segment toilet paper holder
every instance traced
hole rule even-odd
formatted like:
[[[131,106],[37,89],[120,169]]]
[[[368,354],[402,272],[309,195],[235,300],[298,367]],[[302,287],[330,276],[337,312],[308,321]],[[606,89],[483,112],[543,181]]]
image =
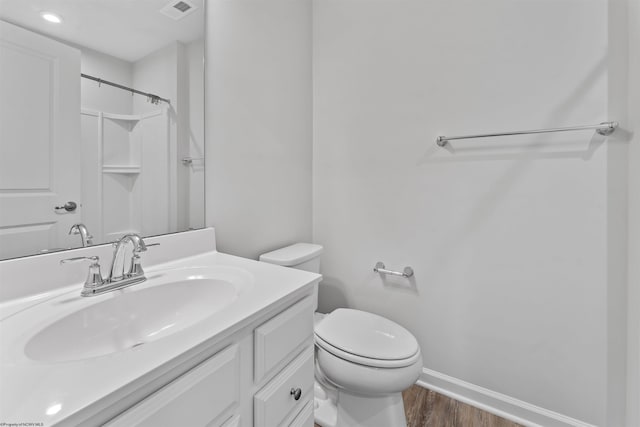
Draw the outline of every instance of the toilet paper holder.
[[[415,274],[412,268],[408,266],[404,268],[402,272],[390,270],[386,270],[385,263],[378,261],[373,269],[373,271],[380,274],[384,274],[398,276],[408,278],[412,277]]]

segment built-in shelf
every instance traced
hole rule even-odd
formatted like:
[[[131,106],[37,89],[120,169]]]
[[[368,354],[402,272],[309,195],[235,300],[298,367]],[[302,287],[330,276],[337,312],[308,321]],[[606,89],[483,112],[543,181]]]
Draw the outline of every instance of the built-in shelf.
[[[103,173],[118,174],[139,174],[141,171],[141,167],[138,165],[103,165]]]
[[[113,113],[105,113],[107,112],[103,113],[103,117],[107,119],[126,121],[137,121],[141,120],[142,116],[140,115],[117,114]]]
[[[104,118],[115,120],[132,121],[137,121],[148,118],[160,115],[163,113],[163,110],[157,110],[141,114],[130,114],[132,115],[127,114],[103,113]]]
[[[170,141],[169,129],[170,111],[167,106],[160,105],[152,111],[136,114],[124,114],[81,108],[81,114],[83,125],[83,139],[86,138],[87,148],[91,150],[91,163],[98,167],[98,176],[92,177],[95,182],[96,191],[90,197],[99,215],[96,225],[95,235],[105,241],[117,240],[131,228],[141,229],[145,218],[152,217],[153,212],[143,212],[142,205],[144,199],[143,186],[154,185],[149,182],[143,182],[144,144],[152,144],[151,138],[159,138],[160,148]],[[107,206],[117,206],[122,215],[107,215]],[[154,131],[144,133],[150,129]]]
[[[164,110],[157,110],[141,114],[120,114],[114,113],[102,112],[95,110],[83,108],[81,110],[81,114],[84,115],[99,117],[101,114],[102,117],[107,119],[124,121],[135,122],[139,121],[143,119],[154,117],[162,114]]]

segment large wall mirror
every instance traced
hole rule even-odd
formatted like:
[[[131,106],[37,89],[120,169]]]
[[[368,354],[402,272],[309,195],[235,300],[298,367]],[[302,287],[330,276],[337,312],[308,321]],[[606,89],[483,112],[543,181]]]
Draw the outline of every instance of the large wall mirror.
[[[204,227],[204,0],[0,0],[0,260],[110,242],[130,232],[148,236]]]

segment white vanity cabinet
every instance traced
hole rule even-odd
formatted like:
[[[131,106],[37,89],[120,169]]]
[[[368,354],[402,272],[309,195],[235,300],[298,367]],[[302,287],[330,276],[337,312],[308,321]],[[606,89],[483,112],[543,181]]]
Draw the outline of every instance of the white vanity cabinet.
[[[115,427],[146,426],[150,427],[165,426],[222,426],[229,416],[228,411],[240,402],[240,362],[238,345],[232,345],[216,354],[154,393],[110,422],[105,426]]]
[[[0,261],[0,277],[13,285],[0,293],[0,328],[2,332],[0,351],[0,385],[12,393],[3,393],[0,399],[0,414],[7,420],[42,420],[45,426],[67,427],[122,426],[180,427],[184,426],[241,427],[313,426],[313,317],[321,275],[306,271],[286,268],[218,252],[215,247],[215,232],[213,228],[147,238],[146,244],[160,244],[145,255],[143,260],[147,280],[136,285],[88,298],[79,295],[88,270],[80,264],[75,270],[61,267],[59,262],[70,257],[98,257],[109,260],[113,249],[108,245],[80,248],[71,255],[65,252]]]
[[[313,322],[314,302],[311,297],[307,297],[259,326],[254,330],[254,380],[259,389],[254,396],[254,427],[291,426],[304,426],[313,425],[298,419],[298,415],[313,404],[314,366],[313,333]]]
[[[283,426],[309,426],[302,420],[298,420],[299,413],[313,404],[313,386],[314,358],[313,349],[306,349],[297,358],[254,396],[254,427]]]
[[[273,311],[257,318],[253,325],[229,339],[230,344],[109,421],[106,426],[113,427],[150,426],[156,427],[193,426],[238,427],[242,426],[269,427],[288,426],[313,427],[313,386],[314,376],[313,315],[315,304],[314,296],[307,296],[282,309]]]

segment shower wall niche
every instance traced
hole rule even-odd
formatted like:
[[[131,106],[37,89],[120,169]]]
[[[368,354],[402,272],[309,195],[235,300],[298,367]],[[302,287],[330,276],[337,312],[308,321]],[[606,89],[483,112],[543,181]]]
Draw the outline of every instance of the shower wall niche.
[[[161,234],[172,228],[170,223],[171,199],[169,148],[170,142],[168,108],[159,105],[156,110],[142,114],[118,114],[87,109],[82,109],[83,169],[83,207],[86,213],[85,223],[99,242],[113,241],[126,233],[139,233],[145,235]]]

